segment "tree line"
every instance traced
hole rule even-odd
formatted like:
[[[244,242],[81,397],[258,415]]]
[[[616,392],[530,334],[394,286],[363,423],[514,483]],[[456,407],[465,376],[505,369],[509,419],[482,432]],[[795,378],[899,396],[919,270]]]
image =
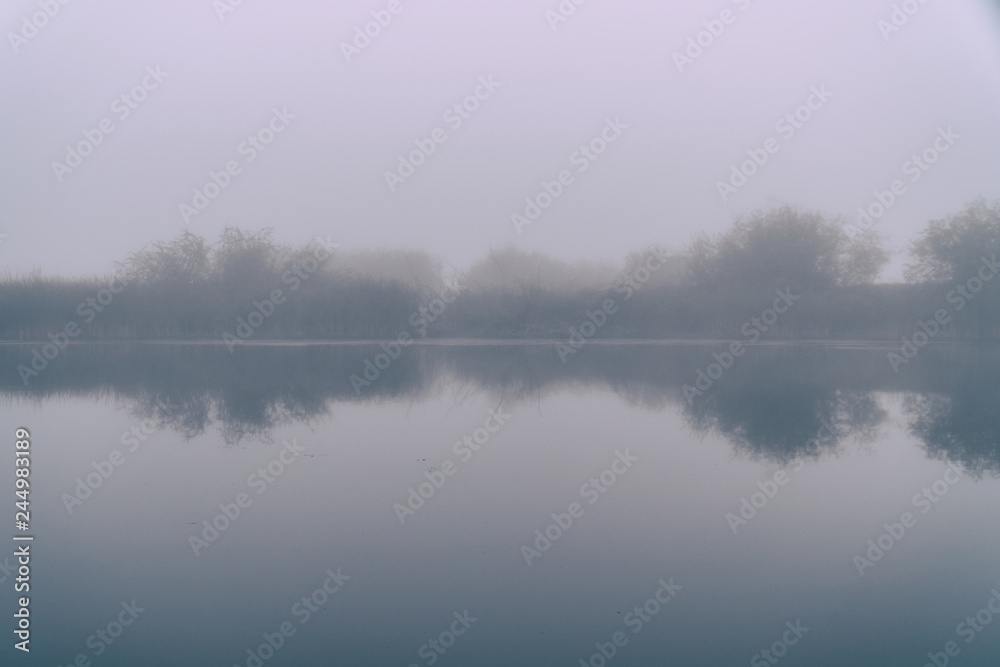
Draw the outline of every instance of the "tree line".
[[[275,242],[272,228],[252,232],[228,227],[214,243],[190,232],[142,248],[117,263],[114,274],[74,280],[31,274],[0,277],[0,339],[15,341],[44,340],[72,325],[78,339],[133,340],[219,339],[249,322],[255,340],[289,339],[332,340],[394,339],[404,331],[416,337],[562,338],[610,298],[615,310],[595,336],[607,338],[738,338],[741,325],[773,300],[776,289],[788,289],[798,297],[794,307],[767,328],[766,337],[777,339],[898,339],[943,309],[949,315],[936,340],[991,340],[1000,337],[1000,290],[990,282],[997,271],[996,254],[1000,247],[1000,204],[979,199],[950,217],[930,221],[911,245],[904,283],[878,282],[890,255],[876,232],[851,230],[841,220],[789,206],[776,206],[736,218],[730,228],[717,236],[699,235],[681,252],[655,247],[630,253],[621,263],[566,262],[511,247],[495,251],[461,271],[421,251],[341,251],[312,244],[295,248]],[[446,304],[439,296],[452,293]]]

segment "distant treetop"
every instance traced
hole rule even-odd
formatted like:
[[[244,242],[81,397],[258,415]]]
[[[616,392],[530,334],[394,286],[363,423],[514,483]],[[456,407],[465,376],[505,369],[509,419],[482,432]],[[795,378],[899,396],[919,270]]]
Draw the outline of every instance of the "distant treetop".
[[[907,267],[906,277],[909,282],[944,282],[952,280],[965,280],[976,275],[984,257],[992,259],[994,254],[1000,253],[1000,202],[989,204],[981,198],[972,202],[962,212],[943,219],[931,221],[921,236],[912,244],[911,252],[914,262]]]
[[[693,242],[687,252],[689,279],[695,284],[722,288],[744,286],[764,288],[781,287],[796,287],[803,290],[822,290],[838,286],[871,283],[877,278],[888,258],[876,234],[870,233],[849,237],[840,220],[828,220],[817,213],[804,211],[785,205],[736,218],[730,230],[714,238],[703,235]]]

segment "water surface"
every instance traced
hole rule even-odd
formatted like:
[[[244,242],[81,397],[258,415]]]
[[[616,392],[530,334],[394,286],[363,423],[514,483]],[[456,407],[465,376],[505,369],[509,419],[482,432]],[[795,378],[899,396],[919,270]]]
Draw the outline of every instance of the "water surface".
[[[771,665],[758,653],[775,648],[786,665],[923,665],[954,640],[959,665],[993,665],[1000,654],[1000,622],[959,625],[985,608],[1000,583],[998,352],[993,346],[931,345],[897,374],[886,361],[887,347],[864,344],[775,344],[754,346],[690,403],[682,392],[727,344],[588,344],[563,364],[551,343],[490,345],[454,341],[406,348],[366,386],[351,382],[383,351],[378,345],[248,345],[231,354],[220,345],[120,344],[70,346],[25,388],[13,369],[30,356],[31,345],[0,345],[4,374],[2,432],[28,427],[33,440],[33,648],[29,664],[68,665],[82,652],[96,665],[239,665],[286,621],[294,631],[264,665],[412,665],[511,665],[601,664],[600,646],[620,665]],[[132,600],[143,610],[111,645],[88,637],[113,622]],[[204,526],[245,493],[250,503],[209,543]],[[118,450],[123,462],[89,494],[76,488]],[[334,581],[342,585],[306,615],[300,600]],[[907,511],[912,516],[901,536],[895,526]]]

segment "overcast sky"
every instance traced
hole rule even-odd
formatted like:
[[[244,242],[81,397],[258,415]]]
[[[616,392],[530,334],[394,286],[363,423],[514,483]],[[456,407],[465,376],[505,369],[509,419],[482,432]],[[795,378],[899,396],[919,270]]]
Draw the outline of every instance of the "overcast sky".
[[[399,1],[244,0],[229,12],[218,9],[228,0],[106,1],[8,0],[1,11],[5,42],[0,48],[0,117],[3,121],[0,227],[0,267],[72,275],[109,271],[117,259],[153,240],[170,238],[186,228],[214,239],[225,226],[274,227],[277,239],[294,244],[327,234],[343,248],[418,247],[465,266],[492,248],[513,244],[566,259],[614,259],[654,241],[681,249],[697,232],[719,233],[737,214],[785,201],[851,220],[897,179],[906,187],[876,225],[895,254],[886,277],[898,276],[907,245],[929,220],[955,213],[974,197],[1000,198],[1000,11],[987,0],[901,3],[919,11],[894,17],[891,0],[673,2],[589,0],[557,23],[559,0]],[[771,137],[775,153],[723,201],[718,184]],[[568,185],[542,214],[518,231],[511,219],[563,172]],[[410,176],[387,183],[386,173],[439,129],[434,150]],[[914,181],[903,165],[949,129],[946,151]],[[234,160],[237,171],[211,200],[196,202],[195,193]],[[344,54],[374,13],[386,23],[365,46]],[[614,139],[593,161],[575,151],[603,134]],[[809,101],[814,107],[797,129],[775,123]],[[101,141],[77,163],[66,146],[90,148],[85,132]],[[678,58],[703,31],[701,53],[678,65]],[[466,119],[445,112],[472,94]],[[50,19],[39,12],[50,2],[59,9]],[[260,133],[261,148],[242,142]]]

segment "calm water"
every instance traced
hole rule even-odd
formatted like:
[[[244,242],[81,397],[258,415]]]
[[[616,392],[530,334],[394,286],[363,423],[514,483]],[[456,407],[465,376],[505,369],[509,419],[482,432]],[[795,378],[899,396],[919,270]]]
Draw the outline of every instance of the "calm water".
[[[31,346],[0,346],[5,451],[0,492],[11,500],[14,429],[26,426],[32,433],[32,651],[29,658],[11,648],[12,582],[6,571],[4,664],[70,665],[80,653],[94,665],[581,665],[927,665],[991,665],[1000,661],[1000,602],[1000,465],[1000,352],[991,346],[931,346],[894,374],[883,347],[864,345],[760,345],[751,349],[689,404],[683,393],[725,344],[589,344],[564,363],[549,345],[431,345],[407,348],[367,385],[351,383],[382,350],[372,345],[248,345],[231,354],[219,345],[79,345],[64,352],[25,388],[14,368],[30,360]],[[255,658],[267,635],[280,647]]]

